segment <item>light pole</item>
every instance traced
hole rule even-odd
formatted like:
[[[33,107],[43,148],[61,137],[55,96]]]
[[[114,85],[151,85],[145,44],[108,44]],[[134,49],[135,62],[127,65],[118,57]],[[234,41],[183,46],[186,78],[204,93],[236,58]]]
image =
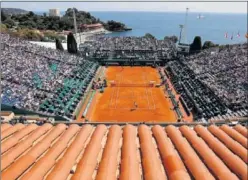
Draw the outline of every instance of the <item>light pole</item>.
[[[188,44],[187,37],[187,24],[188,14],[189,8],[186,8],[186,11],[185,20],[184,24],[180,24],[179,26],[181,30],[180,31],[179,44],[183,42],[184,44]]]
[[[184,27],[184,25],[179,25],[180,29],[179,44],[181,43],[181,41],[182,31]]]
[[[77,33],[77,27],[76,20],[75,11],[73,7],[73,11],[74,25],[74,29],[76,35]]]
[[[74,25],[74,29],[76,36],[77,41],[78,41],[80,42],[76,44],[81,44],[81,35],[79,31],[79,40],[78,38],[77,29],[78,31],[77,22],[76,24],[76,19],[75,8],[73,8],[73,13]]]
[[[187,24],[188,14],[189,8],[186,8],[185,22],[184,27],[184,40],[187,45]]]

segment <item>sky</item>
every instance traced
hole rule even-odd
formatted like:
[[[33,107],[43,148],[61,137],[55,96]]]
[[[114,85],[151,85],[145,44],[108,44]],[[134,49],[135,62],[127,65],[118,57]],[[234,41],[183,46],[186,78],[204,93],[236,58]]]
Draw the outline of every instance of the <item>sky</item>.
[[[247,13],[247,2],[36,2],[2,2],[0,7],[11,8],[19,8],[31,11],[48,11],[48,9],[58,8],[61,11],[63,11],[70,7],[75,7],[79,10],[90,11],[143,11],[172,12],[184,12],[187,7],[190,9],[190,12],[200,12],[229,13]]]

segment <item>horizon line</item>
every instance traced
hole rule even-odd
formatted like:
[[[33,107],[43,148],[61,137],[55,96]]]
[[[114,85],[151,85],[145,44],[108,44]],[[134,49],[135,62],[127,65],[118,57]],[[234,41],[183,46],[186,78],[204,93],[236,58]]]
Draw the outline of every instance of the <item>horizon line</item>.
[[[158,11],[152,10],[143,10],[145,11],[139,10],[87,10],[89,11],[85,10],[78,9],[79,11],[92,12],[144,12],[161,13],[185,13],[185,11],[168,11],[156,10]],[[246,14],[246,12],[219,12],[203,11],[191,11],[188,13],[207,13],[224,14]],[[27,11],[38,12],[46,12],[44,11],[48,12],[49,10],[50,9],[44,10],[28,10],[20,8],[8,7],[1,7],[1,9],[5,8],[20,9]],[[61,10],[60,8],[50,8],[53,9],[58,9],[62,12],[64,12],[67,10],[65,9]]]

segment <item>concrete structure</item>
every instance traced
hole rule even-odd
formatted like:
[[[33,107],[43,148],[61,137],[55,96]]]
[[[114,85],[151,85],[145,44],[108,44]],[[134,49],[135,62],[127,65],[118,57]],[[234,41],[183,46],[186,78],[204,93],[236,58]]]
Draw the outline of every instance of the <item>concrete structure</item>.
[[[76,40],[78,46],[79,48],[79,45],[84,43],[87,39],[87,37],[88,37],[100,34],[106,34],[110,33],[110,32],[102,28],[101,29],[93,30],[94,31],[85,32],[74,34],[74,36]],[[31,41],[29,42],[35,44],[49,48],[56,49],[55,42],[45,42],[35,41]],[[65,36],[71,32],[72,31],[63,31],[63,32],[59,34],[61,35],[65,35]],[[64,50],[67,50],[67,43],[62,43],[62,44],[64,48]]]
[[[46,47],[47,48],[56,49],[56,47],[55,42],[46,42],[34,41],[30,41],[30,43],[36,44],[40,46]],[[65,51],[66,49],[67,51],[67,43],[62,43],[62,45]]]
[[[96,35],[107,34],[111,33],[111,32],[106,30],[102,27],[103,28],[100,28],[93,30],[85,32],[81,32],[81,33],[74,34],[74,36],[76,40],[78,45],[82,44],[83,43],[87,40],[88,37]]]
[[[59,9],[49,9],[49,16],[59,16],[60,18],[60,13]]]

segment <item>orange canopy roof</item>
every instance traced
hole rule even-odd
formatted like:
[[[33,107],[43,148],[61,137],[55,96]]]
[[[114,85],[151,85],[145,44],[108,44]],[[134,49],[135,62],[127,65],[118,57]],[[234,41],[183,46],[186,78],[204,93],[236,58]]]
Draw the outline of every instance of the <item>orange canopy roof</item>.
[[[40,126],[33,124],[26,125],[20,124],[13,125],[7,124],[1,124],[1,177],[3,180],[26,179],[32,179],[39,180],[43,179],[54,180],[64,180],[68,179],[77,180],[86,180],[90,179],[105,180],[114,180],[118,178],[121,180],[139,180],[143,179],[154,180],[164,180],[168,179],[189,180],[193,177],[195,179],[205,180],[218,179],[247,179],[247,127],[239,125],[232,127],[227,125],[217,126],[213,125],[206,127],[200,125],[194,126],[185,126],[177,127],[170,125],[165,127],[158,125],[153,126],[143,125],[127,125],[123,126],[117,125],[108,126],[104,125],[91,125],[89,124],[80,126],[75,124],[70,125],[60,124],[55,126],[51,124],[44,124]]]

